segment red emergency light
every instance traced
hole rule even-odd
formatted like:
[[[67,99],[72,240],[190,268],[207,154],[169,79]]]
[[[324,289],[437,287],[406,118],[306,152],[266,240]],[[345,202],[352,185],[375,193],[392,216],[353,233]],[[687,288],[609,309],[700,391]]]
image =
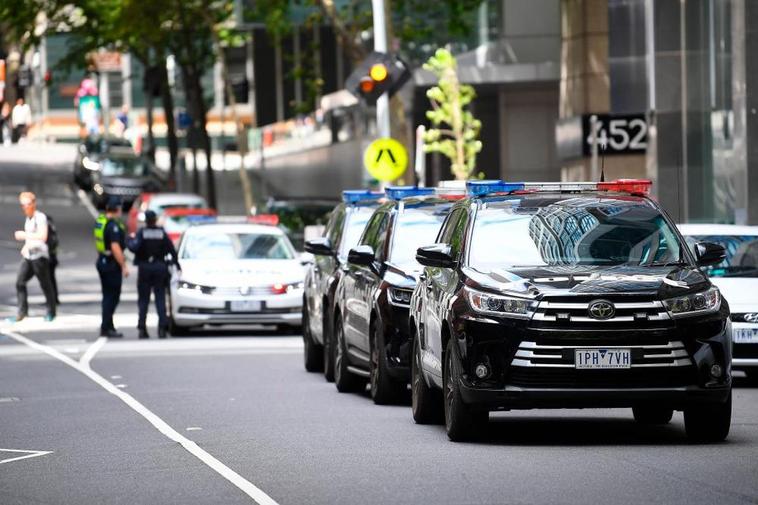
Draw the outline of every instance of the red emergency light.
[[[607,182],[601,182],[597,183],[597,190],[629,193],[633,195],[640,195],[645,196],[649,195],[652,184],[652,180],[642,179],[616,179],[618,180]]]

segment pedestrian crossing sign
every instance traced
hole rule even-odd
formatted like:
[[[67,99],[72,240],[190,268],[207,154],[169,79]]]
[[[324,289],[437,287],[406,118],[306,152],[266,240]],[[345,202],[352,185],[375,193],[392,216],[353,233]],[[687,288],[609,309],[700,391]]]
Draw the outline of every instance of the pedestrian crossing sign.
[[[371,176],[380,181],[392,181],[402,176],[406,169],[408,164],[408,155],[404,146],[398,141],[392,138],[381,138],[372,142],[364,152],[364,165]]]

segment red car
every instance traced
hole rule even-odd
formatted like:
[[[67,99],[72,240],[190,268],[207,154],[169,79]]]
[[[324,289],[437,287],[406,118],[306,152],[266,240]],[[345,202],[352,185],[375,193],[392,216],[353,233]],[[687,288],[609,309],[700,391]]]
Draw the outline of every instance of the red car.
[[[131,208],[127,217],[127,227],[128,233],[135,233],[144,221],[144,212],[148,210],[153,210],[157,215],[160,218],[166,210],[177,208],[200,209],[208,209],[208,205],[205,199],[201,196],[190,193],[142,193],[135,201]]]

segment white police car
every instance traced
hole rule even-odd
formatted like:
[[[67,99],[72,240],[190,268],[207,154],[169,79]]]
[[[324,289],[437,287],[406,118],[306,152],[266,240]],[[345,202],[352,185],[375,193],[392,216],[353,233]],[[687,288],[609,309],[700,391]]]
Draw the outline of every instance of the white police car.
[[[700,224],[678,225],[680,230],[689,244],[704,241],[716,243],[724,246],[727,256],[723,262],[706,268],[708,274],[729,304],[731,311],[734,350],[733,355],[733,367],[745,371],[752,378],[758,378],[758,226],[748,226]]]
[[[300,257],[283,231],[275,226],[243,223],[239,224],[211,223],[191,227],[185,232],[177,249],[181,271],[171,279],[169,300],[169,330],[172,335],[179,335],[194,327],[205,325],[274,324],[281,328],[296,329],[300,328],[303,293],[304,269]]]

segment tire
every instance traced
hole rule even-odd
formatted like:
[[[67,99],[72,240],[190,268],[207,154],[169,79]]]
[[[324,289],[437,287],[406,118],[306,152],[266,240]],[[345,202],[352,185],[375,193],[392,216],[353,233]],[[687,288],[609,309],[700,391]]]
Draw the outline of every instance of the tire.
[[[745,383],[749,386],[758,386],[758,369],[754,368],[749,369],[744,371],[746,375]]]
[[[361,391],[365,386],[365,380],[353,374],[347,369],[348,365],[347,350],[344,335],[343,327],[340,319],[338,318],[335,323],[334,328],[334,332],[336,348],[335,363],[335,384],[338,391],[344,393]]]
[[[641,424],[650,425],[664,425],[669,423],[673,416],[673,409],[669,408],[654,406],[640,406],[632,408],[635,421]]]
[[[324,319],[323,338],[323,353],[324,375],[327,382],[334,382],[335,378],[335,371],[336,349],[334,342],[333,332],[328,328],[327,319]]]
[[[323,349],[313,341],[310,330],[310,325],[307,308],[304,301],[303,310],[303,319],[302,334],[304,345],[304,366],[307,372],[321,372],[323,369]]]
[[[389,375],[387,359],[383,330],[380,323],[376,322],[370,326],[373,334],[370,356],[370,390],[372,398],[375,404],[379,405],[396,404],[402,400],[406,393],[407,387],[405,382],[395,380]]]
[[[690,407],[684,410],[684,417],[685,429],[688,437],[691,441],[699,443],[709,443],[720,442],[726,439],[729,433],[731,421],[732,405],[732,395],[731,389],[728,398],[726,402],[718,404],[704,404]]]
[[[421,363],[421,354],[418,342],[414,339],[411,368],[412,403],[411,401],[413,419],[418,424],[442,424],[444,421],[444,408],[442,404],[442,398],[439,391],[428,386],[422,374]]]
[[[462,372],[454,337],[449,337],[443,370],[445,427],[448,437],[451,441],[465,441],[470,440],[483,429],[487,422],[489,414],[487,410],[478,410],[469,405],[465,404],[461,396],[459,382]]]

